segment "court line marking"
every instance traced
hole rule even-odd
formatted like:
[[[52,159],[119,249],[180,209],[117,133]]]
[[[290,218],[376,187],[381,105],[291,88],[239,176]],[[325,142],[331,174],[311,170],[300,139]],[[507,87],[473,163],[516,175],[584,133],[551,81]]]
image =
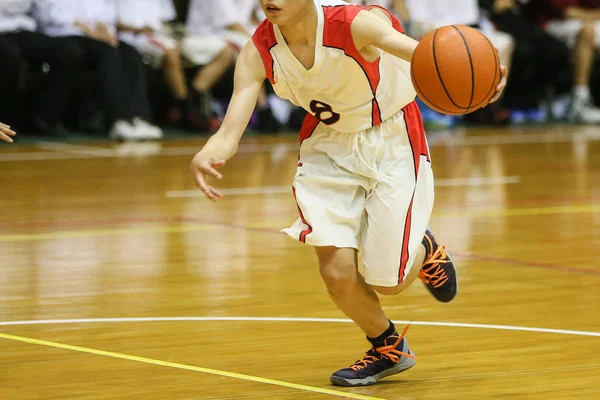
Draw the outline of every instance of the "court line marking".
[[[13,321],[0,321],[0,326],[12,326],[35,325],[89,323],[120,323],[143,322],[188,322],[193,321],[216,322],[220,321],[225,322],[303,322],[326,323],[354,323],[349,319],[327,318],[306,318],[284,317],[245,317],[234,316],[230,317],[142,317],[120,318],[99,318],[77,319],[59,319],[37,320]],[[409,324],[417,326],[427,326],[450,327],[484,329],[546,333],[581,336],[600,337],[600,332],[571,330],[505,325],[484,324],[451,322],[422,321],[395,320],[394,323],[399,324]]]
[[[520,182],[520,176],[501,176],[497,177],[479,177],[459,178],[439,179],[435,180],[435,186],[440,187],[478,186],[496,185],[515,184]],[[287,194],[291,193],[291,186],[287,186],[268,186],[252,187],[224,188],[219,190],[222,194],[231,196],[236,195],[283,194]],[[204,197],[204,193],[197,189],[187,190],[169,191],[164,194],[168,198]]]
[[[54,240],[78,238],[125,235],[130,234],[168,233],[195,232],[209,230],[222,227],[220,225],[210,224],[195,224],[195,225],[152,227],[101,229],[79,230],[30,234],[16,234],[0,235],[0,242],[17,242],[35,240]]]
[[[328,389],[310,386],[254,376],[226,371],[207,368],[171,362],[131,355],[78,346],[71,345],[48,341],[13,335],[0,333],[0,338],[7,340],[56,348],[126,360],[172,368],[180,369],[237,379],[283,387],[296,389],[309,392],[325,394],[352,399],[367,400],[385,400],[380,398],[355,394]]]
[[[551,134],[545,133],[527,133],[507,135],[502,134],[496,135],[462,136],[461,131],[452,130],[448,133],[441,132],[428,135],[429,147],[456,146],[474,146],[520,144],[553,143],[587,141],[600,141],[600,135],[591,130],[582,132],[575,135],[571,132]],[[94,152],[60,153],[25,152],[10,154],[0,154],[0,161],[34,161],[91,158],[117,158],[131,156],[128,152],[119,151],[120,146],[110,149],[86,145],[89,149],[96,148]],[[166,147],[159,146],[147,147],[143,150],[143,143],[138,144],[141,150],[138,155],[153,156],[165,156],[192,155],[199,151],[204,142],[197,145]],[[299,143],[282,141],[278,143],[264,143],[260,144],[250,143],[242,143],[237,154],[271,152],[275,150],[297,152]],[[83,146],[83,145],[68,144],[72,146]]]

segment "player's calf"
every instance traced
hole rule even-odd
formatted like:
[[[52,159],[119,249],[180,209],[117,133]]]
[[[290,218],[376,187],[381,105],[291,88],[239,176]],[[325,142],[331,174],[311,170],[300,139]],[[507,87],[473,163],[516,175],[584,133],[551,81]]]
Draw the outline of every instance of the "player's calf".
[[[446,251],[445,247],[438,244],[430,230],[427,230],[422,243],[425,248],[426,252],[425,260],[419,272],[419,277],[430,293],[440,302],[450,302],[456,296],[458,283],[457,282],[456,268],[452,259]]]

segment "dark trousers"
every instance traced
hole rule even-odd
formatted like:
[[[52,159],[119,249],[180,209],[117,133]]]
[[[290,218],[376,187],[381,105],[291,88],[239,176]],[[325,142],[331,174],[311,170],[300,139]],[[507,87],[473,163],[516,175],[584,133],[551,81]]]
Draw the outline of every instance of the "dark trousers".
[[[34,97],[31,111],[34,118],[39,118],[46,124],[52,127],[56,126],[62,117],[66,109],[71,89],[77,77],[80,66],[79,55],[77,51],[60,40],[35,32],[22,31],[18,32],[0,34],[0,120],[14,125],[18,110],[17,92],[21,76],[23,61],[26,60],[37,66],[46,63],[50,65],[50,69],[44,80],[39,92]]]
[[[570,54],[567,46],[532,23],[521,14],[517,12],[510,11],[490,16],[499,30],[510,34],[514,37],[516,45],[509,79],[503,100],[510,106],[517,108],[535,108],[548,91],[561,92],[569,89],[571,75]]]
[[[146,119],[150,119],[151,111],[147,93],[147,73],[141,57],[134,48],[122,42],[115,48],[103,42],[80,36],[71,36],[58,39],[70,47],[76,48],[84,67],[93,69],[97,75],[98,87],[101,97],[101,104],[110,125],[118,120],[129,120],[137,116]]]

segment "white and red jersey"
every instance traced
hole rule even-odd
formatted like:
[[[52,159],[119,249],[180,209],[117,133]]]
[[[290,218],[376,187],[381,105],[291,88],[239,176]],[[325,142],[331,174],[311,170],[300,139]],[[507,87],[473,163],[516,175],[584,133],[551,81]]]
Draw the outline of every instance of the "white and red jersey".
[[[318,21],[314,65],[307,70],[290,51],[278,27],[266,20],[259,26],[253,37],[253,41],[263,60],[267,75],[277,95],[305,109],[323,123],[340,132],[357,132],[377,125],[395,114],[415,99],[416,94],[410,76],[410,63],[384,52],[374,61],[367,61],[356,48],[351,32],[351,24],[358,13],[366,8],[339,0],[314,0],[317,9]],[[403,33],[401,25],[397,19],[388,13],[392,19],[394,28]]]

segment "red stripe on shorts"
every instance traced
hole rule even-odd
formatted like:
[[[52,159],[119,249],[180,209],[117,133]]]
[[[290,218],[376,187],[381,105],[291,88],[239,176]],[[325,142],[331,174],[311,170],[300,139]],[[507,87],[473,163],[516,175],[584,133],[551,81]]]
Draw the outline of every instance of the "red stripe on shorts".
[[[429,155],[422,118],[417,104],[413,101],[403,108],[404,118],[409,141],[412,151],[415,174],[415,186],[407,213],[404,229],[398,280],[398,284],[404,281],[407,264],[410,257],[409,250],[409,246],[412,218],[412,210],[421,156],[425,156],[428,161],[430,160]]]
[[[303,230],[300,234],[299,237],[299,241],[305,243],[306,239],[306,236],[311,233],[312,233],[313,229],[311,225],[308,223],[304,217],[299,205],[297,201],[296,192],[294,187],[292,187],[292,190],[294,198],[295,199],[299,214],[301,220],[303,224],[307,226],[307,229]]]

